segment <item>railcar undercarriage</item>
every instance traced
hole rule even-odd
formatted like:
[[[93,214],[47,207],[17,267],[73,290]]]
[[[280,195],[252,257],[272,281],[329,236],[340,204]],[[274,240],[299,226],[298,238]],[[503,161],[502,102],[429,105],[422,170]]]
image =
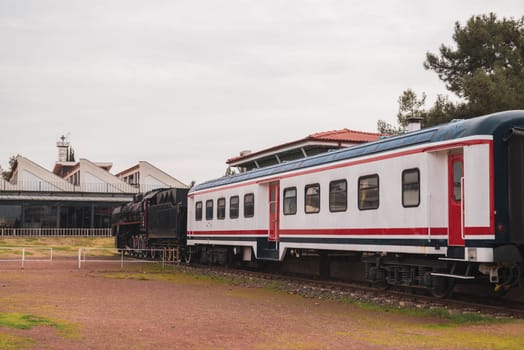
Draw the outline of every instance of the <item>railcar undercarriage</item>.
[[[430,291],[433,296],[441,298],[447,297],[453,291],[456,281],[467,282],[488,279],[492,285],[491,294],[495,296],[503,296],[512,288],[519,285],[521,270],[518,264],[507,266],[500,264],[479,264],[474,262],[437,260],[433,258],[397,255],[386,255],[372,254],[363,258],[366,265],[366,277],[369,282],[381,286],[397,286],[422,288]]]

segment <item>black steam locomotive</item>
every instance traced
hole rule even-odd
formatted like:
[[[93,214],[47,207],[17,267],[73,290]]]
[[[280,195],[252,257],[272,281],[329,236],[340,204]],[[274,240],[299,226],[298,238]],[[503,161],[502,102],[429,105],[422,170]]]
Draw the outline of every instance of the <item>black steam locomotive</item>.
[[[144,193],[137,194],[132,201],[114,209],[112,216],[112,231],[115,238],[115,247],[132,256],[146,258],[156,258],[163,255],[166,260],[177,261],[184,259],[189,262],[190,256],[186,243],[187,239],[187,199],[188,189],[174,188],[162,189],[157,189]]]

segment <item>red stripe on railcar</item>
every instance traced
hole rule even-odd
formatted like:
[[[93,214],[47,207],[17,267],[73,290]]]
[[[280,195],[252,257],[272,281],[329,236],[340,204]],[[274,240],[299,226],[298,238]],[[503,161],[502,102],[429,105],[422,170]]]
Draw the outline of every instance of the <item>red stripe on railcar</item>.
[[[237,230],[233,231],[229,230],[225,231],[211,230],[208,230],[204,231],[191,231],[187,234],[191,236],[196,235],[233,235],[237,236],[241,235],[260,236],[267,236],[268,234],[268,230]]]
[[[447,227],[432,227],[428,235],[428,228],[424,227],[416,228],[363,228],[341,229],[280,229],[280,235],[308,235],[357,236],[376,236],[380,235],[389,236],[409,235],[418,236],[443,236],[447,235]],[[238,236],[243,235],[260,236],[264,236],[268,234],[268,230],[229,230],[225,231],[211,230],[195,231],[188,232],[188,235],[233,235]],[[465,230],[466,235],[470,236],[494,234],[490,227],[467,227]]]

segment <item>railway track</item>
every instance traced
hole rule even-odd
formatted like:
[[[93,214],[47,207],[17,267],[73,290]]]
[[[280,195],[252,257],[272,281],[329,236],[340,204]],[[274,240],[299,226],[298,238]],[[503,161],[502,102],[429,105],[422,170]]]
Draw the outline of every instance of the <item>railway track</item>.
[[[524,319],[524,301],[520,300],[488,297],[468,294],[464,292],[454,293],[448,298],[440,299],[424,294],[424,291],[407,287],[402,289],[396,288],[381,289],[371,286],[367,283],[359,281],[331,281],[308,277],[223,267],[204,265],[192,264],[188,266],[181,265],[182,269],[194,270],[209,275],[229,279],[235,283],[251,287],[267,287],[276,288],[292,294],[297,294],[308,298],[348,300],[359,303],[370,303],[393,308],[437,309],[446,310],[451,314],[475,314],[499,318],[513,318]]]
[[[291,294],[298,294],[308,298],[350,300],[354,302],[371,303],[394,308],[439,309],[446,310],[451,313],[475,314],[500,318],[513,318],[524,319],[524,288],[519,292],[520,298],[497,298],[490,296],[480,295],[475,287],[468,289],[477,293],[469,293],[467,288],[463,288],[446,298],[436,298],[427,294],[425,290],[413,287],[390,287],[386,289],[372,286],[367,282],[358,280],[342,280],[337,281],[322,279],[317,276],[311,277],[302,274],[282,273],[272,271],[261,271],[253,268],[227,267],[193,262],[189,265],[181,261],[173,263],[183,270],[196,271],[213,276],[229,279],[235,283],[251,287],[270,287],[280,289]],[[145,259],[152,259],[149,255]]]

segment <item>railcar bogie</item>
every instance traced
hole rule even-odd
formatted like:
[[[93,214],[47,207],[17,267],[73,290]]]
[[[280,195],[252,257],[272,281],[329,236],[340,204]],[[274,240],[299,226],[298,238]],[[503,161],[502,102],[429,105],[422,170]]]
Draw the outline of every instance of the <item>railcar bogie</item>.
[[[383,255],[377,254],[362,258],[366,265],[366,277],[369,282],[375,285],[388,286],[398,286],[414,288],[420,288],[430,290],[433,295],[437,297],[445,297],[452,291],[454,284],[454,280],[446,278],[440,275],[449,272],[449,263],[442,261],[436,261],[425,256],[389,255]]]

